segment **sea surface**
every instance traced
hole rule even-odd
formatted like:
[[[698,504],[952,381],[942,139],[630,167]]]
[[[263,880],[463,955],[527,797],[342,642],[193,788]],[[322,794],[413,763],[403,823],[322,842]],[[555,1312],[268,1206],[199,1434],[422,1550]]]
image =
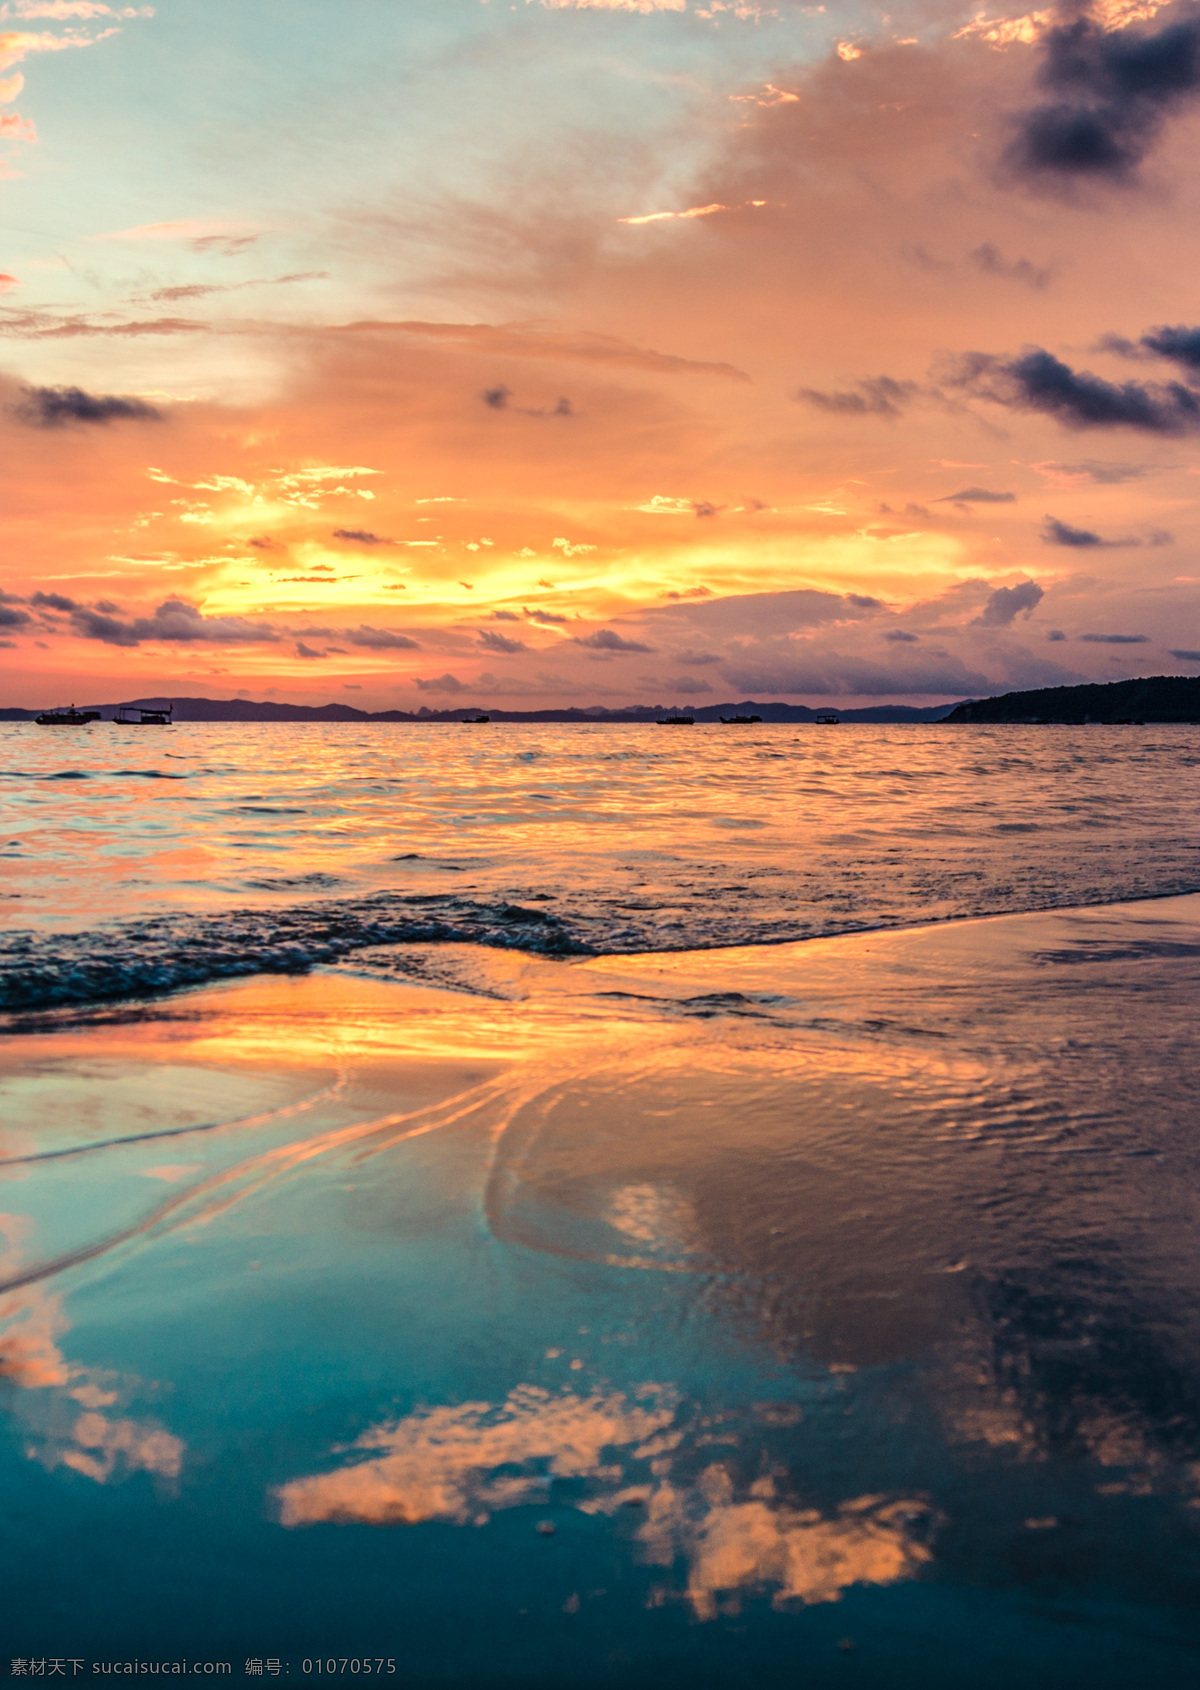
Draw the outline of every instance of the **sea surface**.
[[[27,1676],[191,1675],[298,1684],[381,1676],[402,1690],[1191,1690],[1200,1680],[1200,774],[1199,728],[488,727],[190,726],[163,731],[2,729],[6,928],[0,977],[0,1669]]]
[[[1200,888],[1200,727],[698,726],[244,725],[62,729],[0,725],[0,1009],[85,1001],[268,970],[295,971],[386,942],[463,940],[561,956],[762,944],[917,922],[1165,895]]]

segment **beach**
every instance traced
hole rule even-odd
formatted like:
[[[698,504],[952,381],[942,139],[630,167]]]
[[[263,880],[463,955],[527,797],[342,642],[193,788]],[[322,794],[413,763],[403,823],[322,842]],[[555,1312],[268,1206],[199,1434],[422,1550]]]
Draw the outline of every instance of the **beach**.
[[[405,1685],[781,1684],[1182,1685],[1194,1680],[1197,1640],[1190,1590],[1200,1539],[1193,1022],[1200,953],[1200,895],[713,950],[563,958],[463,943],[371,947],[297,977],[262,976],[149,998],[22,1012],[4,1042],[3,1466],[9,1518],[5,1555],[14,1655],[279,1660],[297,1678],[324,1656],[393,1659]]]

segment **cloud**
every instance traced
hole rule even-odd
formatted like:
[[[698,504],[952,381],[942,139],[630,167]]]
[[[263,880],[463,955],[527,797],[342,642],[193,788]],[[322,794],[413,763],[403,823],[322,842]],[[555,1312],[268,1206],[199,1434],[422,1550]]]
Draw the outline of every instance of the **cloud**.
[[[910,644],[918,642],[919,637],[909,632],[901,630],[890,630],[884,634],[885,640],[891,643],[899,643]]]
[[[77,606],[71,614],[74,631],[81,637],[119,646],[135,646],[145,641],[233,644],[277,641],[280,637],[269,623],[253,623],[239,616],[205,617],[199,607],[185,600],[171,599],[158,606],[152,617],[121,621],[110,615]]]
[[[1103,548],[1108,549],[1135,548],[1147,543],[1153,546],[1170,545],[1173,537],[1165,530],[1152,530],[1147,542],[1133,535],[1117,538],[1105,538],[1092,531],[1071,526],[1048,514],[1044,517],[1045,525],[1040,537],[1044,543],[1075,548]]]
[[[48,593],[36,591],[31,596],[28,602],[33,605],[64,613],[70,612],[79,608],[76,602],[67,596],[52,592]]]
[[[24,390],[24,398],[13,410],[13,414],[28,426],[43,428],[58,428],[72,423],[104,424],[117,419],[148,421],[162,421],[162,412],[140,399],[114,395],[91,395],[76,386],[55,388],[30,387]]]
[[[530,621],[547,626],[560,625],[567,623],[569,619],[567,616],[554,613],[540,609],[531,609],[524,607],[523,613]]]
[[[1044,289],[1051,278],[1052,272],[1049,266],[1040,267],[1023,257],[1013,261],[1006,261],[992,242],[984,242],[970,253],[970,260],[979,269],[987,274],[1019,282],[1036,290]]]
[[[1077,372],[1041,347],[1029,346],[1017,358],[1005,359],[982,353],[967,353],[945,377],[947,384],[1006,408],[1046,413],[1070,429],[1123,426],[1159,434],[1180,434],[1200,428],[1200,399],[1180,383],[1146,384],[1133,381],[1115,384],[1087,372]]]
[[[460,694],[469,689],[452,674],[448,672],[438,677],[426,679],[414,677],[417,688],[422,691],[431,693]]]
[[[297,641],[295,649],[298,656],[304,659],[315,659],[323,657],[325,654],[319,651],[306,646],[302,641]]]
[[[1153,328],[1142,335],[1140,344],[1145,348],[1165,358],[1180,364],[1190,371],[1200,372],[1200,327],[1177,325]]]
[[[1168,654],[1180,660],[1200,663],[1200,651],[1184,649],[1177,649],[1171,648]]]
[[[624,366],[659,374],[696,374],[749,383],[751,379],[745,372],[729,364],[698,361],[643,348],[618,337],[599,334],[573,335],[505,325],[444,323],[414,321],[364,321],[347,326],[346,334],[400,335],[458,345],[489,355]]]
[[[824,392],[808,388],[799,389],[794,397],[798,400],[830,413],[854,416],[872,415],[897,418],[920,390],[916,382],[899,381],[887,376],[860,379],[856,384],[858,391],[844,391]]]
[[[30,624],[33,620],[26,611],[13,609],[5,605],[0,605],[0,628],[13,628],[20,627]]]
[[[1119,485],[1125,482],[1142,478],[1155,472],[1158,466],[1131,462],[1113,462],[1089,459],[1070,463],[1049,460],[1032,464],[1032,468],[1052,482],[1069,485],[1088,480],[1101,485]]]
[[[257,536],[249,539],[247,543],[250,547],[259,550],[271,552],[281,552],[286,549],[279,541],[267,536]]]
[[[1017,496],[1011,492],[1000,492],[972,486],[950,495],[942,496],[932,502],[950,502],[958,504],[982,503],[991,504],[1014,503]]]
[[[362,623],[358,628],[345,630],[341,636],[355,646],[373,649],[419,649],[419,643],[405,634],[376,628]]]
[[[668,684],[680,695],[698,695],[711,693],[713,689],[710,684],[699,677],[685,676],[676,678]]]
[[[1149,636],[1142,634],[1107,634],[1089,633],[1078,636],[1081,642],[1087,643],[1117,645],[1125,645],[1149,643]]]
[[[333,530],[333,537],[348,542],[369,546],[396,546],[397,542],[393,538],[377,535],[370,531],[361,529],[340,528]]]
[[[999,587],[992,592],[980,616],[974,619],[973,625],[995,628],[1010,626],[1018,614],[1023,613],[1027,619],[1044,596],[1043,590],[1035,581],[1025,581],[1012,588]]]
[[[763,662],[732,660],[725,667],[726,677],[748,698],[762,698],[771,694],[819,697],[872,696],[989,696],[1002,688],[952,657],[921,659],[889,667],[871,660],[830,652]]]
[[[551,417],[571,417],[575,415],[571,402],[566,396],[560,396],[552,408],[511,406],[512,390],[502,383],[484,390],[480,396],[484,404],[494,410],[540,418]]]
[[[607,653],[648,653],[656,650],[653,646],[626,639],[612,630],[602,629],[588,636],[575,636],[575,643],[592,650]]]
[[[523,641],[507,637],[492,630],[478,630],[479,645],[490,651],[500,654],[512,654],[529,649]]]
[[[1084,179],[1129,182],[1158,137],[1167,115],[1200,90],[1200,18],[1192,16],[1157,31],[1108,31],[1085,15],[1045,34],[1045,59],[1038,80],[1051,98],[1019,117],[1016,133],[1004,157],[1010,171],[1035,183]]]

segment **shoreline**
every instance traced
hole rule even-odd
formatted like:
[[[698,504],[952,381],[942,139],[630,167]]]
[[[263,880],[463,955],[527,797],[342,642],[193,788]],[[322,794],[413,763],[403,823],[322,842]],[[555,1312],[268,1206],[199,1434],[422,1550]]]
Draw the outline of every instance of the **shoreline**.
[[[314,940],[302,933],[282,945],[264,946],[261,955],[202,955],[194,944],[173,951],[170,937],[160,951],[135,962],[103,960],[103,951],[111,946],[123,959],[131,936],[154,937],[159,929],[177,927],[180,918],[166,913],[63,934],[18,928],[5,937],[18,964],[0,967],[0,1027],[15,1027],[31,1016],[142,1002],[258,977],[302,977],[329,967],[355,973],[353,958],[388,951],[399,961],[412,950],[469,947],[566,960],[703,956],[734,951],[764,951],[878,934],[917,933],[970,924],[1135,907],[1200,896],[1200,885],[1141,894],[942,915],[917,919],[844,926],[832,931],[643,948],[600,948],[573,934],[558,916],[518,905],[445,897],[439,914],[458,918],[458,926],[432,915],[434,899],[389,892],[291,906],[286,909],[244,907],[197,919],[219,935],[237,922],[277,930],[280,920],[302,916],[327,929],[331,911],[341,916],[349,930],[331,938],[327,930]],[[376,955],[361,973],[378,977],[384,959]],[[407,922],[388,918],[398,905],[415,913]],[[40,950],[46,960],[33,962],[39,976],[31,983],[29,958]],[[236,934],[240,949],[252,935],[243,931]],[[530,930],[525,943],[513,930],[526,927]]]
[[[1192,1388],[1196,1320],[1192,1043],[1200,963],[1200,899],[1195,894],[717,950],[563,959],[485,947],[454,947],[470,981],[375,978],[344,967],[238,981],[14,1032],[0,1051],[5,1258],[0,1286],[0,1378],[11,1437],[0,1441],[0,1477],[37,1510],[38,1536],[12,1591],[35,1619],[79,1573],[95,1506],[120,1525],[128,1555],[96,1569],[65,1643],[75,1652],[253,1651],[264,1628],[279,1655],[382,1647],[400,1611],[414,1679],[474,1681],[476,1642],[493,1669],[521,1678],[525,1609],[550,1590],[555,1684],[628,1682],[628,1666],[594,1679],[588,1613],[629,1640],[637,1659],[760,1661],[755,1681],[773,1685],[780,1625],[801,1640],[852,1635],[894,1669],[896,1648],[920,1652],[931,1602],[943,1611],[944,1682],[996,1684],[1061,1658],[1063,1627],[1028,1619],[1031,1598],[1089,1616],[1069,1630],[1069,1664],[1100,1685],[1130,1682],[1123,1614],[1136,1625],[1138,1660],[1170,1683],[1191,1622],[1177,1546],[1197,1525],[1200,1404]],[[1000,1626],[994,1678],[978,1664],[979,1624]],[[450,1623],[466,1581],[475,1593],[471,1639]],[[233,1580],[217,1613],[205,1595],[218,1567]]]

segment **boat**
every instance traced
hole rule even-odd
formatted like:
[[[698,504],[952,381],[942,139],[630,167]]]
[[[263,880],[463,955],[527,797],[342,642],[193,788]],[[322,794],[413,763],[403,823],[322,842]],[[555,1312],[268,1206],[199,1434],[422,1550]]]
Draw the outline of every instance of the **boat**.
[[[749,725],[762,723],[763,718],[759,715],[737,715],[729,718],[719,717],[720,722],[725,725]]]
[[[815,718],[816,725],[841,725],[841,720],[839,716],[835,714],[818,714]]]
[[[486,715],[481,715],[474,717],[468,717],[462,718],[463,725],[480,725],[489,723],[490,717]]]
[[[658,720],[656,725],[694,725],[694,716],[675,715],[667,718]]]
[[[123,704],[119,706],[113,720],[118,725],[150,725],[167,726],[172,725],[172,705],[169,701],[166,705],[149,707],[133,704]]]
[[[44,711],[36,716],[35,721],[38,725],[69,726],[85,725],[101,719],[100,711],[88,710],[81,711],[72,706]]]

